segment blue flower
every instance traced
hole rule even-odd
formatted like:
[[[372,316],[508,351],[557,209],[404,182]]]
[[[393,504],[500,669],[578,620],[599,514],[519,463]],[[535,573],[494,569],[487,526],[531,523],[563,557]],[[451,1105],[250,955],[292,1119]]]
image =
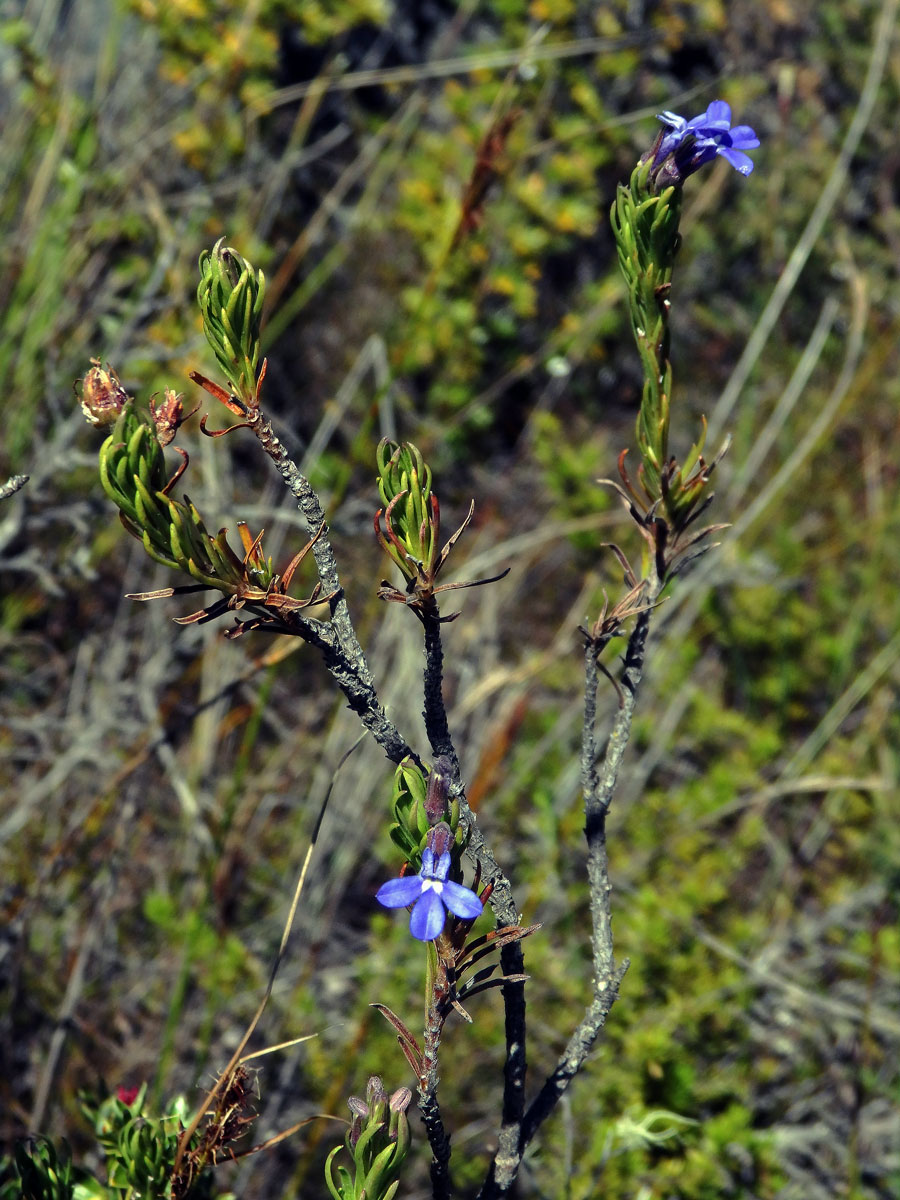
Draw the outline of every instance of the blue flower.
[[[474,919],[482,913],[482,905],[475,891],[446,879],[452,862],[449,851],[444,851],[436,861],[432,849],[426,847],[422,855],[422,865],[420,874],[393,879],[383,884],[376,894],[376,898],[384,907],[397,908],[413,904],[410,920],[410,933],[419,940],[431,941],[440,935],[444,927],[447,910],[464,919]]]
[[[661,137],[654,153],[654,171],[659,170],[670,156],[674,156],[664,173],[670,177],[668,182],[679,182],[717,156],[723,156],[741,175],[748,176],[754,168],[753,160],[744,151],[761,145],[753,129],[745,125],[731,127],[731,107],[725,101],[717,100],[710,103],[706,112],[688,120],[673,112],[665,111],[657,117],[670,130]],[[685,140],[690,137],[694,139],[685,147]]]

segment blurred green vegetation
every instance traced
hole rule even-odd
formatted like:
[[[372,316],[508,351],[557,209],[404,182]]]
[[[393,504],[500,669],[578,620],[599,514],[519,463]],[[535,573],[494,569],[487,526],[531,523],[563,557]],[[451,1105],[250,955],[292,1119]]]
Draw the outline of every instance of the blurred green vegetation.
[[[320,799],[357,731],[311,651],[173,626],[178,600],[135,607],[122,594],[172,584],[119,529],[96,481],[96,440],[71,393],[93,355],[112,362],[130,389],[188,388],[187,369],[212,370],[194,303],[197,256],[222,234],[269,277],[267,411],[326,499],[352,607],[391,713],[421,741],[418,626],[373,600],[384,566],[371,534],[375,444],[383,433],[414,439],[430,460],[449,529],[474,495],[478,513],[462,578],[513,562],[507,582],[466,596],[445,640],[451,723],[481,822],[538,933],[527,942],[531,1081],[544,1078],[591,997],[578,765],[581,690],[576,626],[621,584],[604,542],[630,537],[609,495],[596,485],[631,441],[640,383],[606,218],[615,188],[653,137],[661,107],[692,114],[720,96],[762,136],[753,177],[740,181],[724,164],[690,181],[673,297],[675,451],[692,442],[702,412],[734,433],[713,513],[735,527],[660,608],[639,719],[609,829],[617,950],[632,963],[601,1043],[525,1162],[518,1195],[561,1198],[888,1197],[900,1190],[898,712],[900,637],[897,307],[900,242],[895,117],[900,101],[900,45],[895,35],[850,171],[729,412],[717,405],[833,171],[859,102],[884,7],[817,0],[584,4],[577,0],[344,0],[81,2],[26,5],[0,31],[0,371],[5,382],[0,474],[30,473],[30,485],[0,508],[0,783],[2,787],[2,1136],[8,1147],[25,1131],[67,1136],[78,1159],[92,1143],[76,1097],[147,1082],[158,1111],[180,1093],[193,1102],[226,1061],[260,1000]],[[368,1005],[377,999],[417,1025],[424,952],[371,897],[397,861],[387,835],[392,769],[364,745],[339,772],[294,936],[254,1049],[316,1031],[316,1040],[259,1059],[258,1141],[314,1113],[340,1113],[375,1072],[390,1090],[410,1081],[393,1032]],[[473,1195],[494,1145],[503,1036],[499,998],[473,1000],[474,1025],[448,1028],[441,1079],[458,1195]],[[204,443],[193,420],[177,437],[192,456],[188,488],[212,522],[252,521],[278,562],[305,541],[284,491],[242,435]],[[321,1121],[220,1177],[240,1197],[323,1195],[321,1165],[339,1126]],[[484,206],[456,237],[479,146],[505,120]],[[427,1195],[427,1155],[415,1121],[406,1195]]]

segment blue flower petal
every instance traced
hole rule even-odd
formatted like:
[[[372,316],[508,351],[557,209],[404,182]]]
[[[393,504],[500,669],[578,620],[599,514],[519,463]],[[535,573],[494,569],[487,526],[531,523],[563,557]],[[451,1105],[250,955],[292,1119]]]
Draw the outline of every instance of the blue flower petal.
[[[693,133],[698,136],[702,136],[710,133],[714,133],[718,131],[716,127],[710,124],[705,113],[696,116],[685,123],[685,133]]]
[[[705,115],[705,125],[717,129],[729,129],[731,122],[731,108],[727,102],[720,100],[715,100],[709,104],[708,108]]]
[[[658,120],[670,128],[671,132],[665,134],[656,154],[656,160],[661,161],[680,143],[685,134],[687,124],[684,118],[670,111],[665,111],[657,115]]]
[[[403,907],[414,902],[421,896],[424,882],[418,874],[394,879],[388,881],[381,886],[376,894],[376,899],[384,906],[390,908]]]
[[[759,139],[755,132],[751,127],[745,125],[733,127],[730,131],[731,145],[740,149],[746,149],[758,147],[760,143]]]
[[[431,847],[427,847],[423,850],[422,857],[422,861],[421,874],[423,878],[429,878],[433,877],[434,865],[434,855]]]
[[[445,908],[440,895],[433,889],[429,889],[423,893],[413,909],[410,919],[410,932],[416,939],[424,941],[431,941],[440,935],[443,929],[446,918]]]
[[[754,162],[749,156],[738,150],[728,147],[720,146],[717,151],[717,154],[725,158],[730,164],[735,169],[744,176],[749,176],[752,172],[754,168]]]
[[[479,916],[483,910],[482,904],[475,892],[468,888],[450,881],[444,883],[442,898],[448,909],[457,916],[466,919],[473,919]]]
[[[449,851],[445,851],[440,857],[434,867],[432,878],[441,881],[446,880],[451,866],[451,857]]]

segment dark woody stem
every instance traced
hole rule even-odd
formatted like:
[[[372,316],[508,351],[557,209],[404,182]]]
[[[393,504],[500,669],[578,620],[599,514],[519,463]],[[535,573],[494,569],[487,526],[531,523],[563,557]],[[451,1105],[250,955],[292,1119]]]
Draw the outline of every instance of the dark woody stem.
[[[438,606],[432,596],[421,609],[425,640],[424,715],[429,741],[435,754],[446,755],[452,765],[453,778],[462,816],[469,830],[468,854],[479,865],[482,880],[495,884],[490,902],[499,926],[517,924],[519,917],[508,880],[500,869],[475,822],[475,816],[467,805],[460,778],[459,765],[450,734],[442,692],[443,656]],[[507,1053],[504,1068],[504,1088],[501,1127],[498,1134],[498,1147],[493,1166],[514,1163],[517,1170],[520,1125],[524,1109],[526,1062],[525,1037],[525,994],[522,982],[503,985]],[[500,948],[501,973],[505,976],[524,974],[524,957],[520,942],[516,941]],[[430,1037],[436,1033],[435,1056],[440,1037],[440,1025],[433,1027],[431,1016],[438,1011],[432,1007],[426,1032],[426,1061]],[[437,1159],[433,1167],[433,1182]],[[436,981],[435,996],[439,985]]]
[[[422,602],[419,614],[423,624],[425,662],[423,683],[424,703],[423,714],[428,738],[434,757],[447,756],[452,766],[452,779],[459,779],[459,761],[451,738],[442,689],[443,653],[438,603],[433,595]]]
[[[526,1005],[524,983],[507,983],[502,987],[505,1015],[506,1057],[504,1067],[504,1086],[501,1121],[496,1152],[480,1197],[504,1195],[514,1180],[521,1160],[521,1124],[524,1112],[527,1062],[526,1051]],[[519,916],[509,880],[501,870],[476,823],[476,816],[469,807],[464,794],[459,794],[460,811],[469,831],[467,855],[479,865],[482,881],[494,883],[489,903],[499,926],[519,924]],[[502,976],[524,974],[524,956],[520,942],[516,941],[502,947],[500,954]]]
[[[501,1124],[496,1151],[481,1195],[503,1195],[515,1179],[521,1159],[521,1133],[525,1104],[525,1087],[527,1066],[526,1047],[526,1008],[524,983],[512,983],[503,985],[505,1019],[506,1059],[504,1065],[504,1085]],[[524,973],[524,957],[520,943],[516,942],[501,948],[501,968],[503,976]],[[499,1184],[500,1190],[492,1194],[491,1187]]]
[[[437,1098],[437,1087],[439,1082],[438,1059],[444,1022],[451,989],[446,965],[438,955],[432,991],[426,1015],[422,1068],[418,1083],[418,1104],[432,1153],[430,1175],[432,1184],[433,1200],[448,1200],[451,1195],[449,1164],[451,1153],[450,1139],[444,1127]]]
[[[341,647],[333,645],[323,648],[323,660],[326,667],[345,696],[352,711],[356,713],[361,723],[371,734],[391,762],[398,764],[409,756],[418,762],[418,757],[385,713],[373,684],[368,680],[360,677],[358,670],[358,660],[348,658]]]
[[[517,924],[518,918],[509,883],[486,846],[462,791],[458,758],[451,738],[442,691],[443,654],[438,604],[433,595],[425,601],[420,611],[424,632],[425,667],[424,672],[424,718],[429,741],[435,757],[445,756],[459,797],[461,812],[470,831],[469,852],[480,866],[482,879],[496,882],[491,902],[499,924]],[[443,1024],[440,1001],[447,996],[446,968],[439,962],[425,1033],[425,1064],[419,1092],[420,1105],[433,1155],[431,1178],[435,1200],[449,1196],[449,1141],[444,1133],[436,1100],[437,1058]],[[524,986],[520,983],[503,985],[507,1047],[502,1124],[499,1135],[498,1154],[509,1144],[518,1143],[518,1125],[524,1106],[525,1046],[525,1011]],[[524,959],[520,944],[516,942],[501,949],[501,970],[504,975],[524,973]]]
[[[436,1095],[432,1092],[424,1093],[420,1086],[418,1105],[432,1152],[432,1160],[430,1171],[433,1200],[449,1200],[452,1193],[449,1169],[449,1161],[451,1152],[450,1141],[444,1128]]]

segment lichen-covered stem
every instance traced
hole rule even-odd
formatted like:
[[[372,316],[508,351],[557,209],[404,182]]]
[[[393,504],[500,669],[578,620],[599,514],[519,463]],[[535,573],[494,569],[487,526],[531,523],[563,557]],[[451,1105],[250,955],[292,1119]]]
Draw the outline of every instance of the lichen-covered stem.
[[[592,946],[595,974],[593,999],[541,1089],[518,1123],[516,1145],[498,1143],[498,1150],[477,1200],[496,1200],[508,1194],[518,1172],[523,1153],[579,1071],[599,1035],[618,996],[619,987],[629,965],[627,959],[617,966],[614,960],[605,822],[631,731],[638,689],[642,676],[652,609],[642,612],[629,639],[621,684],[622,702],[609,737],[601,767],[596,767],[596,696],[601,673],[597,664],[596,646],[589,644],[585,652],[585,697],[582,751],[582,778],[585,800],[585,830],[588,847],[588,874],[592,923]],[[648,603],[654,603],[662,588],[654,579],[647,594]]]
[[[326,632],[314,638],[303,634],[322,651],[326,666],[364,726],[370,731],[391,762],[398,763],[413,752],[408,743],[389,719],[380,703],[368,664],[355,632],[341,584],[335,556],[328,537],[324,514],[318,495],[291,459],[269,422],[258,410],[248,423],[267,455],[272,459],[294,496],[305,519],[323,592],[329,597],[331,620]],[[300,625],[310,626],[301,619]]]

